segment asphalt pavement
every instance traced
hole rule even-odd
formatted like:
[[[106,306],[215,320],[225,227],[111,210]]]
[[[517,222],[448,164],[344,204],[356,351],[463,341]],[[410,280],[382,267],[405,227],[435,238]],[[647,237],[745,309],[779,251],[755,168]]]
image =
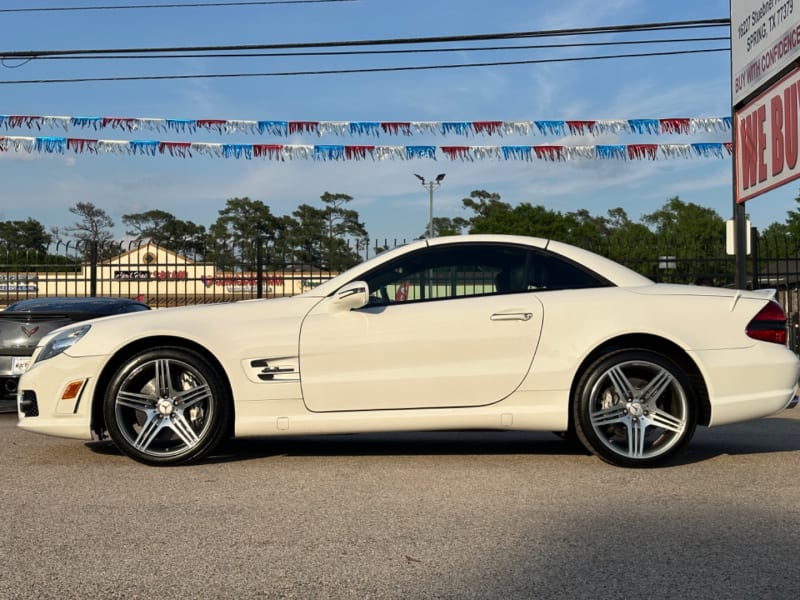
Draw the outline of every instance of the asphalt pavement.
[[[210,599],[428,599],[508,599],[525,598],[660,599],[795,598],[800,584],[800,409],[763,420],[711,430],[700,429],[683,457],[661,469],[633,470],[611,467],[549,433],[465,432],[248,439],[228,442],[213,459],[190,467],[156,468],[133,463],[111,445],[45,437],[18,430],[14,414],[0,415],[0,471],[3,475],[0,502],[6,517],[0,535],[0,598]]]

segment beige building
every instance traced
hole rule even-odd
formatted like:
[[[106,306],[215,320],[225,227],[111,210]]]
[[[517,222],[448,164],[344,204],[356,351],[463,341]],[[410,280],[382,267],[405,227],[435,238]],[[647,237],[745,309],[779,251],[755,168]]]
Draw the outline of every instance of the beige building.
[[[95,295],[137,298],[155,308],[188,304],[232,301],[257,297],[259,281],[257,273],[218,270],[213,263],[196,262],[167,249],[149,243],[97,264],[95,278],[90,264],[83,264],[78,271],[22,271],[0,274],[0,304],[7,304],[18,299],[51,296],[92,296],[92,280],[96,281]],[[331,277],[329,272],[301,270],[262,273],[262,297],[292,296],[312,288]]]

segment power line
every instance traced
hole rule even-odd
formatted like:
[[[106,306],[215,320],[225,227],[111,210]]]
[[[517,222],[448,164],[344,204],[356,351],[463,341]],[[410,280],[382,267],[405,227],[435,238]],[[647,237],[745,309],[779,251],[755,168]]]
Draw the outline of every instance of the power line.
[[[143,48],[86,49],[52,50],[0,51],[0,58],[13,58],[22,59],[77,55],[114,55],[134,53],[195,52],[302,49],[334,47],[364,47],[368,46],[444,43],[472,41],[484,41],[600,34],[703,28],[730,26],[730,19],[709,19],[701,20],[587,28],[578,28],[521,32],[447,36],[319,42],[209,46],[190,46]]]
[[[730,47],[722,48],[627,54],[621,54],[597,56],[507,61],[445,65],[386,67],[284,72],[183,75],[97,77],[0,81],[0,85],[27,84],[74,83],[115,81],[175,80],[200,79],[245,78],[322,75],[435,70],[540,64],[552,63],[607,60],[616,59],[726,52],[730,52]]]
[[[381,55],[406,54],[422,54],[456,52],[471,52],[543,49],[557,49],[658,44],[671,44],[695,42],[728,41],[730,36],[712,36],[709,37],[675,38],[597,42],[496,46],[484,46],[436,48],[378,50],[275,52],[260,52],[212,54],[203,54],[201,58],[298,57]],[[197,54],[145,54],[141,55],[129,54],[131,55],[107,56],[55,56],[38,58],[34,60],[109,60],[132,59],[142,60],[155,59],[198,58]]]
[[[300,4],[310,4],[356,2],[360,0],[264,0],[262,1],[224,2],[200,2],[179,4],[116,5],[102,6],[66,7],[44,7],[0,9],[0,13],[60,12],[100,11],[121,10],[150,9],[202,8],[209,7],[232,7]]]

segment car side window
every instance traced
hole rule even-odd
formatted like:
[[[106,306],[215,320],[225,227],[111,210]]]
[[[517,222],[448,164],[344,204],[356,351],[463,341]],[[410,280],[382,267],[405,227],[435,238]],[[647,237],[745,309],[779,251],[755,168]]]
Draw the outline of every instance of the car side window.
[[[527,248],[505,244],[460,244],[455,246],[426,248],[380,268],[364,277],[370,288],[370,305],[389,305],[410,302],[463,298],[526,290],[527,286],[520,278],[524,279],[529,252]]]
[[[608,281],[582,266],[552,253],[546,251],[532,250],[527,275],[528,289],[537,291],[574,289],[605,287],[611,285]]]
[[[394,305],[404,303],[463,298],[497,294],[507,294],[604,287],[611,285],[608,281],[583,266],[546,250],[508,244],[466,243],[444,247],[428,247],[378,268],[364,276],[370,288],[370,306]]]

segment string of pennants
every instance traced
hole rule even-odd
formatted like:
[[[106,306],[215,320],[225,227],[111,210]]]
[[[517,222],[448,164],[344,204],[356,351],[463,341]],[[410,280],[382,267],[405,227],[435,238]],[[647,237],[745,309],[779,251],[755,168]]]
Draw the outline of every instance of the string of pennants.
[[[468,146],[428,146],[326,145],[278,144],[231,144],[146,140],[136,141],[51,137],[0,136],[0,152],[16,152],[60,154],[73,153],[115,154],[152,156],[163,155],[184,158],[200,155],[218,158],[238,159],[301,160],[331,161],[354,160],[389,160],[436,159],[441,155],[453,160],[471,161],[489,159],[525,161],[541,160],[553,162],[584,159],[619,160],[647,160],[703,157],[722,158],[733,155],[732,143],[648,144],[586,145],[567,146],[559,145]]]
[[[478,121],[410,121],[406,122],[338,121],[298,121],[142,118],[79,116],[0,115],[0,125],[7,130],[24,128],[41,130],[45,128],[74,128],[95,130],[116,129],[128,132],[143,131],[193,133],[199,130],[211,131],[223,135],[241,133],[286,137],[297,134],[380,137],[381,135],[406,136],[430,134],[471,136],[475,135],[498,136],[556,135],[649,134],[685,134],[731,131],[732,117],[589,120]]]

